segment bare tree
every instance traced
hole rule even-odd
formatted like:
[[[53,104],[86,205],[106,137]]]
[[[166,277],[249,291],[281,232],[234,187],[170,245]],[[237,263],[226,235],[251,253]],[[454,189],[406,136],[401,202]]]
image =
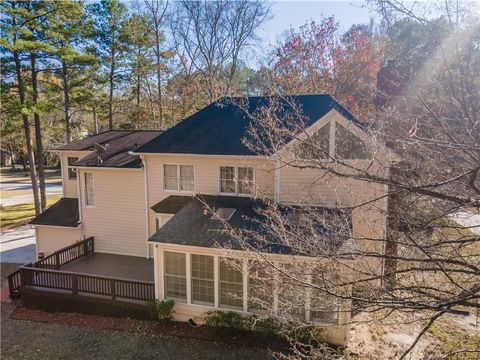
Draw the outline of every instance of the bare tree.
[[[234,2],[221,0],[213,2],[205,1],[181,1],[177,3],[174,11],[176,15],[172,21],[172,28],[177,52],[180,56],[184,66],[189,74],[196,72],[200,74],[207,89],[209,102],[213,101],[220,96],[229,94],[237,67],[241,52],[252,46],[257,38],[256,33],[259,28],[269,17],[269,9],[265,1],[238,1]]]

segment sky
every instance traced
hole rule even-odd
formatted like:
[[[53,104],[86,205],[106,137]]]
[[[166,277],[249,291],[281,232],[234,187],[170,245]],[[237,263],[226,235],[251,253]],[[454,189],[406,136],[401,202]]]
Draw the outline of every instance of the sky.
[[[312,20],[318,21],[323,17],[334,15],[339,25],[340,33],[348,30],[352,24],[363,23],[369,22],[370,18],[373,14],[365,7],[365,1],[325,0],[295,1],[274,0],[271,4],[271,11],[272,19],[268,21],[258,33],[261,38],[262,45],[258,50],[257,56],[265,55],[277,42],[277,39],[287,30],[291,27],[296,28]]]

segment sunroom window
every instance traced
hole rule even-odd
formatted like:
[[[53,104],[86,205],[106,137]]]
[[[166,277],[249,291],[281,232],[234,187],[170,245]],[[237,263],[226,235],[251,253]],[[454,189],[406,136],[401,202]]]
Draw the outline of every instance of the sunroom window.
[[[267,312],[273,308],[274,290],[275,277],[274,276],[272,267],[256,260],[249,262],[248,275],[248,312],[263,313]]]
[[[339,310],[338,301],[339,299],[335,296],[325,291],[320,289],[325,286],[324,279],[317,273],[312,276],[312,283],[318,286],[318,290],[317,288],[312,289],[311,293],[310,304],[310,321],[315,322],[326,324],[338,324],[339,320]]]
[[[219,267],[220,307],[224,308],[239,309],[243,309],[243,274],[241,270],[241,262],[236,262],[232,263],[233,260],[220,259]]]
[[[214,285],[214,260],[212,256],[199,255],[191,254],[191,282],[192,290],[191,295],[192,299],[192,303],[206,305],[213,305],[215,296]]]
[[[181,301],[186,301],[186,257],[184,253],[180,253],[164,251],[164,269],[165,277],[164,275],[165,287],[165,296],[168,298],[172,298]]]

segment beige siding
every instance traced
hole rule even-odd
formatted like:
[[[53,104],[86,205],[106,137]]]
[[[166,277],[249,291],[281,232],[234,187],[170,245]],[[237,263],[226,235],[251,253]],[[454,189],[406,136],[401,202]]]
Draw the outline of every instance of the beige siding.
[[[68,166],[67,157],[76,157],[81,158],[91,153],[88,151],[63,151],[59,153],[61,165],[61,171],[63,187],[63,191],[64,197],[71,198],[78,198],[77,189],[77,180],[70,180],[68,177]]]
[[[219,180],[220,166],[226,165],[237,166],[254,166],[255,196],[273,198],[274,194],[274,162],[261,159],[249,158],[229,158],[198,156],[173,156],[151,155],[145,157],[147,164],[148,196],[149,208],[163,199],[173,194],[187,195],[200,194],[219,195]],[[163,164],[183,164],[194,165],[195,169],[195,193],[169,192],[163,191]],[[150,234],[153,234],[155,230],[155,213],[149,209],[149,226]]]
[[[142,169],[125,170],[119,169],[99,169],[89,170],[83,169],[80,171],[82,218],[84,236],[95,236],[95,251],[134,256],[147,256],[146,227],[144,192],[144,179]],[[95,200],[95,207],[86,207],[84,199],[84,174],[87,170],[94,173]]]
[[[36,226],[36,234],[37,254],[42,252],[46,256],[52,253],[61,248],[71,245],[75,242],[81,240],[81,230],[76,228],[66,228],[56,227],[40,226]]]

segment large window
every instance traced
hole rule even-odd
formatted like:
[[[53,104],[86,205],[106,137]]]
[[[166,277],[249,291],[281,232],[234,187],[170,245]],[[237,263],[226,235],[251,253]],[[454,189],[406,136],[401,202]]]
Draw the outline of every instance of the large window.
[[[71,167],[73,163],[77,161],[78,159],[78,157],[67,157],[68,173],[68,179],[71,180],[76,180],[77,178],[77,174],[75,170]]]
[[[335,156],[340,159],[357,159],[364,160],[371,159],[371,155],[367,148],[366,144],[344,127],[336,122],[335,135]]]
[[[164,172],[164,190],[171,191],[186,192],[190,192],[194,191],[194,165],[175,165],[165,164],[163,168]]]
[[[273,310],[273,300],[275,277],[273,268],[270,266],[257,261],[252,261],[249,263],[248,276],[248,293],[247,297],[248,301],[248,312],[263,313]]]
[[[301,159],[330,159],[330,123],[325,125],[312,135],[308,137],[298,146],[297,151],[297,157]]]
[[[191,295],[192,299],[192,303],[208,305],[213,305],[215,296],[214,285],[214,258],[211,256],[197,255],[191,254],[191,283],[192,291]]]
[[[289,319],[289,317],[301,320],[305,320],[305,307],[306,293],[305,288],[301,283],[301,281],[305,281],[305,274],[302,267],[285,264],[283,266],[283,273],[279,273],[278,290],[278,313],[280,317]]]
[[[95,205],[95,197],[94,178],[94,174],[90,172],[85,172],[84,175],[85,185],[84,183],[85,195],[85,205],[88,207],[94,207]]]
[[[165,292],[165,297],[169,298],[173,298],[180,301],[186,301],[186,255],[183,253],[169,252],[165,251],[164,254],[164,270]]]
[[[321,274],[322,274],[321,270],[317,270],[313,272],[312,279],[312,284],[313,284],[319,287],[312,289],[310,301],[310,321],[326,324],[338,324],[339,320],[339,314],[338,297],[328,293],[327,291],[323,291],[322,288],[334,287],[330,284],[331,279],[327,276],[325,279]]]
[[[251,167],[220,166],[220,193],[227,194],[250,195],[253,193],[253,180],[254,182],[253,168]]]
[[[235,262],[232,260],[220,259],[219,269],[220,301],[220,307],[225,308],[237,309],[242,310],[243,308],[243,274],[241,270],[241,262]]]

